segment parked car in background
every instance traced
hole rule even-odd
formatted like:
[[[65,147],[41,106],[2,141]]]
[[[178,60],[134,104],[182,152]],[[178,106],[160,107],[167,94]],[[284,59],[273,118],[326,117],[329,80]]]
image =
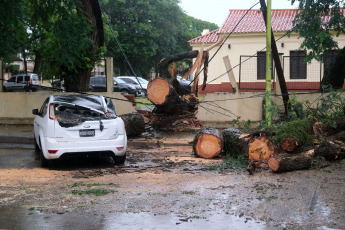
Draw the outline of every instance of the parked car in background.
[[[104,75],[97,75],[95,76],[91,76],[90,78],[89,87],[90,91],[99,92],[106,92],[106,76]]]
[[[37,116],[34,120],[34,131],[35,149],[40,155],[41,167],[47,167],[50,160],[63,158],[85,156],[100,156],[111,157],[115,163],[123,163],[126,158],[127,138],[123,120],[116,115],[114,106],[111,100],[102,96],[90,95],[73,95],[50,95],[44,102],[40,109],[35,109],[31,112]]]
[[[149,81],[148,81],[145,79],[141,77],[129,76],[118,76],[117,78],[122,80],[128,83],[130,83],[140,86],[138,87],[142,87],[145,92],[146,95],[147,88]]]
[[[115,77],[113,77],[114,86],[114,92],[122,92],[126,94],[132,94],[136,96],[142,96],[145,94],[144,93],[140,86],[135,84],[129,83]],[[94,76],[90,76],[90,83],[89,87],[91,91],[104,92],[106,92],[106,76],[104,75],[98,75]]]
[[[184,79],[183,78],[181,82],[181,79],[182,77],[178,75],[179,76],[176,76],[177,81],[181,84],[179,85],[181,85],[188,90],[191,91],[192,83],[191,81]]]
[[[128,83],[121,79],[116,77],[113,77],[114,81],[114,89],[116,89],[116,88],[121,92],[123,92],[127,94],[133,94],[136,96],[145,96],[144,90],[138,85],[130,83]]]
[[[30,73],[26,74],[18,74],[14,75],[8,80],[3,82],[4,91],[22,90],[27,91],[35,91],[38,89],[39,85],[39,79],[37,74],[33,73]]]

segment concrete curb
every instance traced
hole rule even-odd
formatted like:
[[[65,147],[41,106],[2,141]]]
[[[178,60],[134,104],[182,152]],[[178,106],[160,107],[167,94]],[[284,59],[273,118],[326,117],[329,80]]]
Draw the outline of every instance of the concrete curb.
[[[0,143],[6,143],[23,144],[34,144],[34,138],[32,137],[15,136],[0,136]]]

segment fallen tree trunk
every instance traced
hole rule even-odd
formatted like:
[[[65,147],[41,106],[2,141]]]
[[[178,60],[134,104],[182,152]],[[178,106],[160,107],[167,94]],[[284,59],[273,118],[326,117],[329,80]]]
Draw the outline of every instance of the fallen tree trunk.
[[[321,156],[328,160],[340,160],[345,158],[345,147],[331,141],[323,140],[320,146],[316,148],[314,153],[316,157],[317,156]]]
[[[124,122],[127,136],[138,136],[143,132],[145,131],[145,123],[144,118],[141,114],[137,113],[132,113],[128,114],[124,114],[120,116]]]
[[[298,170],[307,169],[311,167],[312,163],[312,159],[309,157],[307,157],[299,155],[296,155],[292,156],[284,153],[282,154],[276,154],[271,156],[268,161],[268,165],[271,170],[275,172],[284,172]]]
[[[199,100],[195,96],[191,95],[183,96],[178,95],[173,86],[166,80],[161,78],[157,78],[149,82],[147,89],[147,96],[150,101],[155,104],[156,107],[153,113],[158,114],[180,114],[193,113],[197,110],[196,102]]]
[[[292,152],[296,150],[298,145],[297,141],[293,138],[290,137],[286,138],[282,141],[281,146],[280,146],[282,150],[289,152]]]
[[[223,137],[221,133],[218,129],[211,128],[207,128],[200,131],[196,136],[194,140],[195,140],[193,146],[193,150],[196,155],[203,158],[213,158],[219,155],[223,148]]]

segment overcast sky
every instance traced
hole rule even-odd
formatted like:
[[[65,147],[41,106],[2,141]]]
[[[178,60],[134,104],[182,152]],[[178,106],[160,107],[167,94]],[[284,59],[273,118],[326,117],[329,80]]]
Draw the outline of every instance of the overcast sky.
[[[221,26],[225,19],[230,9],[248,9],[260,0],[179,0],[181,1],[180,5],[185,12],[189,15],[202,20],[215,23],[219,26]],[[282,9],[297,8],[296,2],[293,7],[290,0],[271,0],[272,4],[272,9]],[[260,9],[260,4],[259,3],[254,9]]]

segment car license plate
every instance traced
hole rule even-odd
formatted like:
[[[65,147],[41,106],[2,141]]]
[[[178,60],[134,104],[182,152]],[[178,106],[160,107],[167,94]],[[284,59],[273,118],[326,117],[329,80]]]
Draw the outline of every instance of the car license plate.
[[[80,137],[88,137],[95,136],[95,130],[79,130],[79,133]]]

